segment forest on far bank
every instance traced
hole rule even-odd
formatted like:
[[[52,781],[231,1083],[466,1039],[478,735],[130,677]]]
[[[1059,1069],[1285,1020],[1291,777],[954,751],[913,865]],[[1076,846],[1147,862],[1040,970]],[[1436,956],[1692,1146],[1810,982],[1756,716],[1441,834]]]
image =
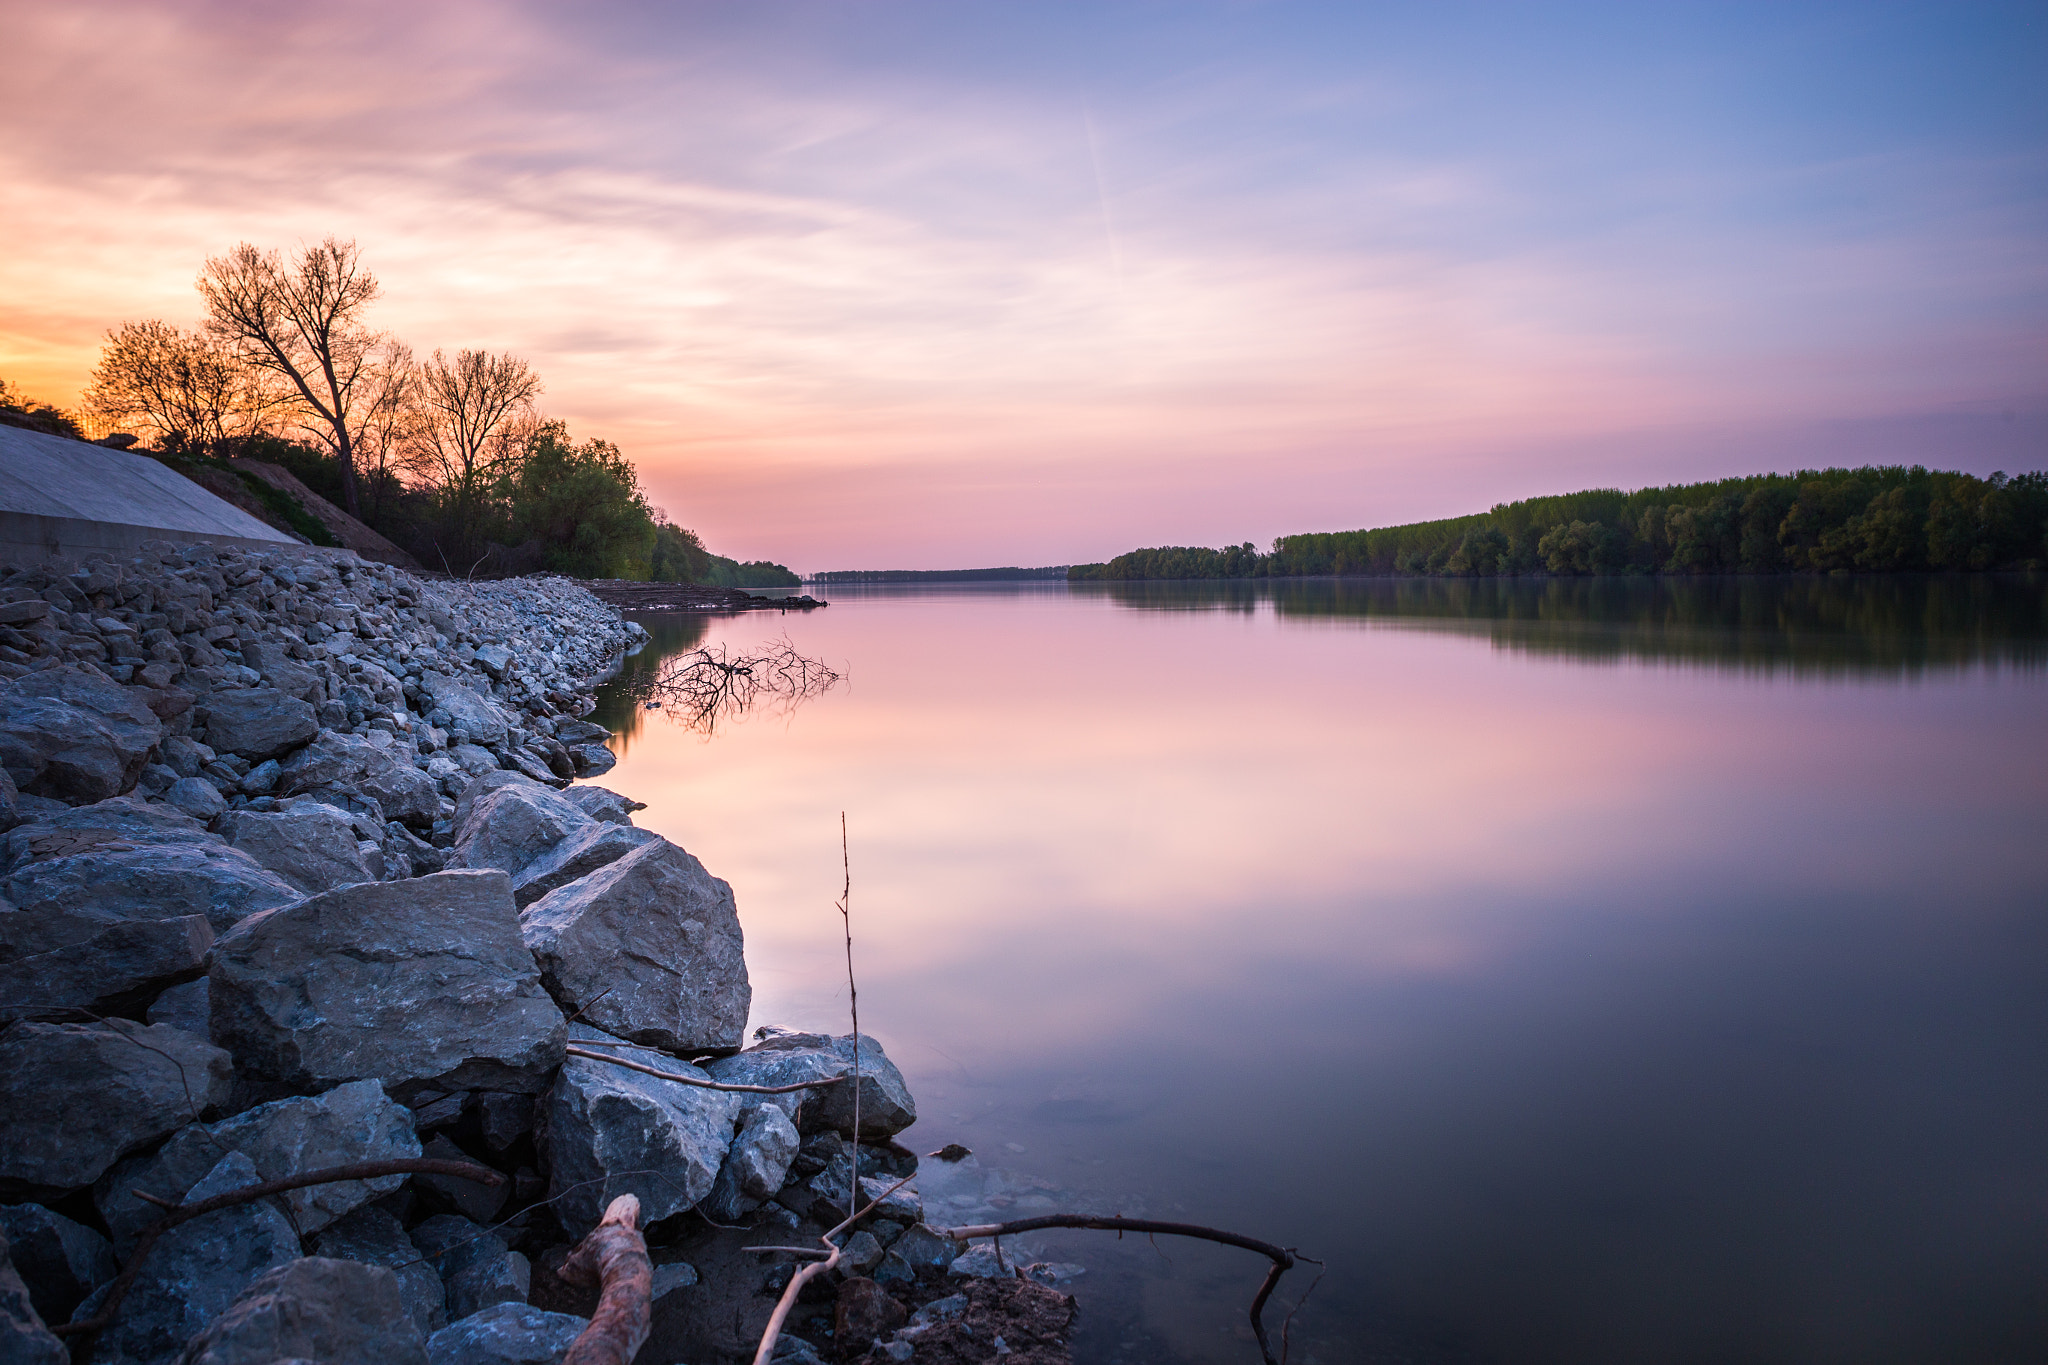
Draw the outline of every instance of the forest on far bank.
[[[333,535],[290,494],[259,479],[242,460],[281,465],[311,490],[400,547],[426,568],[459,576],[497,577],[532,572],[742,587],[796,586],[800,579],[783,565],[722,557],[648,501],[633,463],[609,440],[573,440],[566,423],[539,410],[542,378],[519,356],[479,349],[424,355],[365,321],[381,290],[353,243],[330,238],[286,256],[244,244],[203,264],[196,282],[205,316],[192,330],[154,319],[130,321],[110,331],[78,412],[30,400],[0,381],[0,422],[145,454],[241,501],[251,497],[277,521],[316,544],[334,544]]]
[[[1263,554],[1251,543],[1220,548],[1162,547],[1133,550],[1104,563],[1071,566],[1069,581],[1261,578],[1370,575],[1482,577],[1534,574],[1550,575],[1966,571],[2040,568],[2048,564],[2048,472],[1980,477],[1915,465],[1824,469],[1623,491],[1600,489],[1499,504],[1484,513],[1391,527],[1282,536]]]

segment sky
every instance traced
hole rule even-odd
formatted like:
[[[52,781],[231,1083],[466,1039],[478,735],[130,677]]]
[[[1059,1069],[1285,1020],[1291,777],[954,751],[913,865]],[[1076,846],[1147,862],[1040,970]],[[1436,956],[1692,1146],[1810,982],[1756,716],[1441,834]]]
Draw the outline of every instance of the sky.
[[[546,381],[545,410],[634,458],[651,501],[722,553],[810,570],[1092,562],[1139,545],[1231,543],[1461,514],[1516,497],[1846,463],[1911,462],[1980,472],[2048,468],[2048,4],[1309,4],[1290,0],[736,0],[552,5],[495,0],[289,5],[267,0],[0,0],[0,378],[44,401],[75,403],[107,330],[134,318],[197,323],[199,265],[241,241],[286,249],[330,235],[355,239],[385,291],[369,318],[421,351],[479,347],[525,356]]]

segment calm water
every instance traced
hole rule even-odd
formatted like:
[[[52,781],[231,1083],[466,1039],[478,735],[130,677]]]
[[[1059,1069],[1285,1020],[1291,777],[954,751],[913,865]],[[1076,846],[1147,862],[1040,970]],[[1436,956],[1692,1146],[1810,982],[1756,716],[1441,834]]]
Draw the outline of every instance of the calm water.
[[[663,650],[787,637],[849,676],[818,701],[701,735],[609,701],[623,760],[605,782],[651,804],[640,817],[734,883],[748,940],[757,1021],[845,1031],[846,995],[838,935],[839,811],[849,818],[862,1021],[909,1076],[924,1116],[905,1139],[924,1151],[958,1140],[977,1157],[923,1181],[935,1220],[1080,1207],[1206,1221],[1300,1247],[1330,1268],[1292,1328],[1296,1361],[2036,1361],[2048,1358],[2048,598],[2041,580],[1510,584],[1336,583],[840,590],[822,613],[691,621],[643,617]],[[1243,1315],[1262,1263],[1221,1249],[1055,1232],[1036,1251],[1081,1265],[1082,1361],[1255,1362]]]

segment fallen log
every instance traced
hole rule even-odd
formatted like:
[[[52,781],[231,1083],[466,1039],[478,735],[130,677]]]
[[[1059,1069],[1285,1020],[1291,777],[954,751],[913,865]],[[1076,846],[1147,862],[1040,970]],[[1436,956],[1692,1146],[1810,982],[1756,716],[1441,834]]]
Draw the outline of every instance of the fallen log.
[[[587,1327],[577,1336],[564,1357],[561,1365],[629,1365],[651,1331],[652,1268],[644,1238],[637,1226],[641,1206],[636,1196],[624,1193],[612,1201],[601,1221],[561,1265],[558,1273],[563,1280],[582,1287],[600,1286],[600,1302]]]

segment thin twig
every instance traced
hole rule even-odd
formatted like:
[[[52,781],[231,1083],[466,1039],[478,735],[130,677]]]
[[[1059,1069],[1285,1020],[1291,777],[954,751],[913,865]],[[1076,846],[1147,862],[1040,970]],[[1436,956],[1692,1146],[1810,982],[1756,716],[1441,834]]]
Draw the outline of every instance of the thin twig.
[[[799,1269],[785,1287],[764,1331],[754,1359],[754,1365],[770,1365],[779,1336],[804,1284],[836,1267],[844,1250],[830,1239],[846,1229],[915,1177],[907,1175],[859,1211],[823,1234],[821,1238],[827,1252],[825,1257]],[[855,1187],[859,1187],[856,1160]],[[770,1248],[748,1248],[754,1250],[766,1250]]]
[[[861,1135],[860,1112],[860,1034],[850,924],[850,858],[848,848],[846,813],[841,811],[843,885],[842,896],[837,906],[842,916],[844,931],[853,1039],[853,1075],[854,1086],[853,1111],[853,1176],[849,1198],[849,1219],[852,1215],[860,1191],[859,1146]]]
[[[1186,1236],[1241,1248],[1267,1257],[1272,1263],[1248,1311],[1252,1328],[1266,1365],[1281,1365],[1272,1350],[1262,1317],[1264,1307],[1281,1277],[1297,1263],[1293,1250],[1225,1230],[1198,1225],[1113,1216],[1049,1215],[1000,1223],[933,1229],[938,1234],[961,1242],[979,1237],[1000,1238],[1007,1235],[1052,1228],[1088,1229]]]
[[[209,1213],[313,1185],[375,1179],[391,1175],[432,1174],[466,1179],[494,1187],[505,1182],[503,1174],[470,1162],[431,1158],[401,1158],[328,1167],[236,1189],[190,1204],[182,1204],[141,1230],[127,1262],[111,1285],[106,1298],[93,1318],[49,1327],[53,1335],[87,1337],[74,1350],[74,1365],[87,1365],[99,1333],[112,1323],[120,1306],[157,1241],[171,1229]]]
[[[572,1044],[565,1049],[566,1055],[601,1061],[678,1083],[713,1090],[757,1094],[783,1094],[836,1084],[847,1079],[844,1075],[778,1086],[764,1086],[717,1082],[662,1070],[627,1059],[601,1052],[588,1050],[580,1044]]]

